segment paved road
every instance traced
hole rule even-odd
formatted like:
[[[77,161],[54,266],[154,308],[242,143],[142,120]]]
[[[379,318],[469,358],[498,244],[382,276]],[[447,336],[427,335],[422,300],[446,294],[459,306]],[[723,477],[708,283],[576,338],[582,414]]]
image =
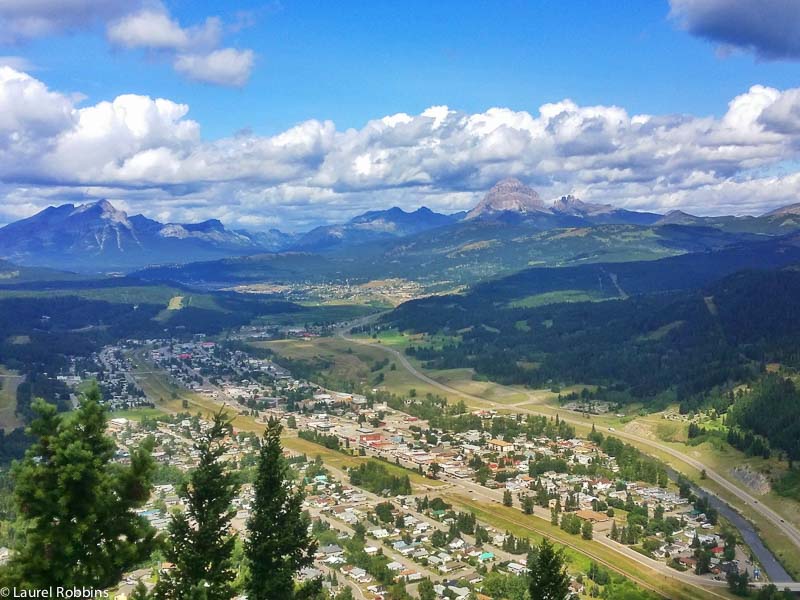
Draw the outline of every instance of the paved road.
[[[640,436],[623,431],[614,431],[615,436],[655,448],[699,470],[705,470],[707,476],[744,502],[749,508],[758,513],[771,522],[800,550],[800,531],[792,525],[786,522],[778,513],[761,503],[751,495],[729,481],[701,462],[670,447]],[[510,407],[462,391],[435,380],[416,369],[403,353],[384,345],[367,342],[347,336],[343,331],[339,331],[338,335],[349,342],[380,348],[395,357],[403,367],[418,379],[440,390],[482,403],[496,409],[506,409]],[[515,407],[520,413],[541,415],[546,414],[529,408]],[[767,551],[770,556],[758,557],[765,567],[776,559]],[[586,420],[579,420],[561,417],[566,422],[583,426],[588,424]],[[786,579],[776,579],[776,584],[792,583],[791,578],[786,574]]]

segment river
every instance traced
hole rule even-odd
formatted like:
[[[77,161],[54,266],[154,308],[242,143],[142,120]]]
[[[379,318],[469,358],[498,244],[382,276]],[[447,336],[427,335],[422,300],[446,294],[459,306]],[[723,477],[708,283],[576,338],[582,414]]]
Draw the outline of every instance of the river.
[[[707,497],[710,505],[717,510],[719,514],[730,522],[740,533],[744,542],[751,550],[761,565],[764,572],[770,581],[777,584],[791,582],[792,578],[759,537],[752,523],[724,501],[715,495],[692,484],[692,489],[696,495]],[[666,467],[668,475],[674,481],[678,480],[679,473],[670,467]],[[752,570],[749,575],[753,575]]]

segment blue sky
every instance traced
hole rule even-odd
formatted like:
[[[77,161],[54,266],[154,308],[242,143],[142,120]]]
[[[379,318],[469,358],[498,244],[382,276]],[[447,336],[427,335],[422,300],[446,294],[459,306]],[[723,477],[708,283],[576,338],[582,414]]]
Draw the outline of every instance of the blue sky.
[[[12,0],[0,3],[0,63],[11,67],[0,79],[1,135],[10,141],[0,148],[0,224],[26,215],[49,204],[106,197],[130,211],[169,220],[217,217],[242,227],[299,229],[395,204],[410,210],[424,204],[443,211],[469,208],[495,180],[513,174],[536,186],[547,200],[566,193],[632,208],[752,215],[795,199],[800,188],[797,151],[800,139],[800,4],[792,0],[718,0],[527,2],[194,2],[187,0],[40,0],[34,5]]]
[[[657,1],[494,2],[304,2],[288,0],[273,3],[237,2],[235,9],[219,12],[220,3],[181,1],[168,3],[171,14],[187,26],[200,23],[209,15],[220,15],[226,22],[236,22],[237,13],[249,12],[253,24],[227,37],[230,44],[255,50],[257,61],[248,84],[240,89],[200,84],[175,77],[169,63],[141,52],[110,50],[99,25],[92,33],[54,36],[34,41],[21,48],[6,45],[1,54],[21,53],[37,67],[36,73],[60,91],[81,91],[90,103],[133,91],[189,104],[192,118],[202,123],[205,137],[221,137],[247,127],[260,134],[273,134],[308,118],[331,119],[341,128],[360,127],[369,119],[398,112],[417,113],[432,105],[444,104],[470,113],[496,106],[533,111],[541,104],[570,97],[579,104],[617,104],[632,112],[722,115],[730,99],[757,83],[782,88],[800,84],[800,68],[795,62],[763,62],[746,53],[719,59],[711,43],[688,35],[669,18],[669,3]]]

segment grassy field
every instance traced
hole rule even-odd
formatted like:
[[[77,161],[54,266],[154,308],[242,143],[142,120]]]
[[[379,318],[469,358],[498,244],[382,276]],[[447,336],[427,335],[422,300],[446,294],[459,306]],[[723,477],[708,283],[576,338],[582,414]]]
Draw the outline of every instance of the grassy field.
[[[595,542],[584,540],[579,536],[573,536],[540,518],[525,515],[517,509],[482,501],[474,501],[460,494],[447,495],[447,501],[475,513],[478,519],[502,531],[507,530],[518,536],[537,538],[544,536],[564,545],[570,571],[577,573],[584,573],[588,570],[590,559],[630,579],[643,587],[672,600],[688,600],[720,598],[733,598],[725,588],[710,590],[701,587],[689,585],[664,576],[631,559]]]
[[[582,290],[561,290],[528,296],[514,301],[508,304],[512,308],[533,308],[551,304],[576,302],[600,301],[610,299],[605,297]]]
[[[183,308],[184,296],[173,296],[169,301],[167,308],[169,310],[179,310]]]
[[[511,404],[526,401],[526,394],[503,386],[499,386],[489,381],[481,381],[473,379],[473,369],[449,369],[447,370],[430,370],[426,373],[435,380],[471,395],[478,396],[492,402],[503,404]]]
[[[271,342],[257,342],[255,346],[268,348],[277,353],[290,359],[306,361],[319,366],[319,371],[326,381],[354,382],[366,386],[371,386],[371,382],[378,373],[372,370],[374,364],[386,358],[385,354],[379,350],[370,348],[356,344],[350,344],[339,338],[329,337],[315,339],[310,341],[296,339],[282,340]]]
[[[386,359],[388,355],[381,348],[351,342],[335,336],[308,341],[295,339],[256,343],[257,346],[269,348],[278,354],[294,360],[325,361],[332,363],[330,367],[322,369],[323,376],[332,380],[357,382],[367,387],[373,387],[379,374],[383,374],[383,381],[378,385],[383,389],[401,395],[407,395],[412,388],[421,396],[429,393],[446,397],[450,401],[458,401],[460,396],[447,393],[418,379],[391,357],[385,367],[373,372],[372,367],[377,363]],[[395,369],[391,368],[394,363]]]
[[[557,405],[557,394],[545,389],[539,390],[526,389],[520,386],[507,386],[488,381],[475,379],[472,369],[459,369],[437,370],[425,369],[423,363],[408,355],[407,360],[417,369],[437,381],[461,392],[482,398],[489,402],[508,405],[524,405],[528,403]],[[378,344],[389,347],[402,353],[410,346],[423,344],[437,346],[455,342],[460,338],[449,336],[430,336],[419,334],[407,334],[393,331],[379,333],[375,338],[363,336],[352,336],[361,342],[369,344]],[[401,378],[408,387],[418,387],[422,382],[412,374],[409,373]],[[432,388],[438,394],[457,401],[463,396],[446,392],[437,388]],[[594,386],[571,386],[562,390],[564,392],[579,391],[584,387],[592,388]],[[388,378],[385,387],[391,391],[395,391]],[[472,404],[476,407],[486,407],[473,399]]]
[[[491,382],[474,380],[472,369],[450,369],[446,370],[425,370],[426,374],[437,381],[463,392],[482,397],[489,401],[505,404],[512,404],[526,400],[525,394]],[[438,345],[452,342],[455,338],[439,336],[427,336],[402,334],[395,331],[380,332],[376,337],[352,336],[363,344],[351,344],[354,349],[368,345],[383,345],[404,354],[407,347],[417,344]],[[398,364],[395,372],[386,372],[382,387],[391,392],[401,395],[407,394],[410,389],[416,389],[419,394],[431,393],[446,397],[450,401],[459,401],[461,397],[425,383]],[[424,366],[412,356],[406,356],[407,360],[416,368],[422,371]],[[376,348],[379,358],[386,358],[387,353]],[[399,362],[390,358],[392,362]]]
[[[79,288],[75,289],[67,288],[43,291],[35,290],[9,290],[0,288],[0,298],[15,297],[36,297],[47,298],[55,296],[77,296],[89,300],[96,300],[129,304],[154,304],[167,306],[171,299],[181,293],[178,289],[164,285],[156,286],[138,286],[95,288]]]
[[[384,310],[386,307],[357,304],[348,304],[344,303],[330,304],[302,304],[302,310],[263,316],[257,319],[257,323],[268,325],[294,325],[301,326],[307,324],[327,325],[359,318]]]
[[[15,414],[16,406],[16,391],[18,386],[24,378],[15,372],[8,370],[4,367],[0,365],[0,407],[0,427],[9,430],[22,426],[22,423]]]
[[[134,408],[134,409],[114,411],[109,413],[109,418],[124,418],[133,421],[140,421],[146,418],[156,418],[165,414],[165,411],[157,408]]]
[[[385,346],[402,353],[409,346],[422,341],[420,336],[406,335],[393,332],[384,332],[375,337],[354,337],[361,344],[336,337],[317,338],[312,340],[291,339],[255,343],[256,346],[268,348],[280,355],[296,360],[331,362],[331,367],[322,369],[322,373],[333,380],[357,382],[369,387],[379,374],[384,375],[379,387],[395,394],[406,395],[413,389],[420,395],[431,394],[446,397],[448,401],[457,402],[464,398],[459,394],[443,390],[419,379],[378,346]],[[413,366],[437,381],[461,392],[486,399],[487,404],[471,401],[476,408],[485,407],[491,402],[505,405],[554,404],[558,395],[548,390],[530,390],[501,385],[488,381],[475,380],[471,369],[424,370],[422,364],[412,357],[406,357]],[[389,364],[377,371],[372,371],[373,365],[389,357]],[[444,339],[426,339],[425,343],[444,343],[451,340]],[[575,386],[564,391],[579,390],[584,386]]]
[[[164,309],[155,317],[157,321],[166,322],[176,312],[188,307],[225,312],[229,312],[219,306],[213,297],[209,295],[200,295],[192,294],[190,295],[176,295],[169,298]]]

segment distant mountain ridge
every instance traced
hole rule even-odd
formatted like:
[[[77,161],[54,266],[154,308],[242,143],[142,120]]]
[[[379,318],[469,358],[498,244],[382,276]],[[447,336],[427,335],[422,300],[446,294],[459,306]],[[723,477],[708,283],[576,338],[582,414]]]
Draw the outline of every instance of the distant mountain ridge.
[[[32,216],[0,228],[0,257],[17,264],[94,271],[131,270],[154,264],[177,264],[272,252],[294,251],[309,252],[324,252],[342,246],[403,237],[457,222],[464,214],[444,215],[423,207],[409,213],[397,207],[386,210],[366,212],[343,224],[318,227],[304,234],[292,234],[273,229],[262,233],[228,229],[216,218],[197,223],[163,223],[141,215],[129,216],[106,200],[81,205],[67,204],[47,208]]]
[[[326,251],[341,246],[409,236],[457,222],[461,215],[446,215],[435,212],[426,207],[422,207],[412,212],[407,212],[397,206],[386,210],[370,211],[358,216],[343,224],[318,227],[299,237],[288,249],[298,251]]]
[[[380,255],[396,264],[416,255],[420,265],[430,262],[419,254],[428,251],[442,255],[473,255],[464,259],[471,272],[504,271],[496,264],[486,270],[478,263],[483,260],[506,261],[502,248],[510,243],[509,251],[522,252],[535,262],[537,252],[519,247],[519,243],[536,244],[559,240],[561,230],[577,248],[588,230],[598,235],[597,245],[585,244],[587,253],[574,252],[576,259],[596,260],[606,236],[629,235],[614,226],[697,228],[698,235],[716,247],[724,239],[711,230],[737,236],[774,236],[800,229],[800,202],[756,217],[699,217],[676,209],[664,215],[621,209],[609,204],[589,203],[569,194],[547,204],[533,188],[514,178],[506,178],[494,185],[471,211],[452,214],[437,213],[424,206],[410,212],[397,207],[368,211],[341,224],[319,226],[305,233],[293,234],[273,229],[261,232],[228,229],[217,218],[195,223],[163,223],[141,215],[129,216],[106,200],[81,205],[67,204],[47,208],[37,214],[0,228],[0,257],[16,264],[90,272],[131,271],[157,265],[176,265],[272,253],[299,253],[338,256],[338,260],[356,260],[356,256]],[[684,235],[675,231],[662,235],[656,232],[652,248],[634,251],[637,258],[659,257],[663,248],[693,252]],[[566,248],[558,254],[568,260],[570,255]],[[554,233],[539,239],[535,232]],[[509,227],[519,231],[498,232]],[[595,229],[604,226],[613,227],[605,230]]]
[[[187,262],[233,255],[264,252],[265,246],[249,234],[227,230],[217,219],[194,224],[161,223],[140,215],[130,217],[105,199],[94,203],[79,205],[68,204],[48,208],[33,216],[10,224],[0,229],[0,256],[17,264],[94,270],[123,270],[151,263],[172,262]]]
[[[778,208],[761,215],[764,217],[779,217],[789,215],[800,215],[800,203],[796,203]]]

